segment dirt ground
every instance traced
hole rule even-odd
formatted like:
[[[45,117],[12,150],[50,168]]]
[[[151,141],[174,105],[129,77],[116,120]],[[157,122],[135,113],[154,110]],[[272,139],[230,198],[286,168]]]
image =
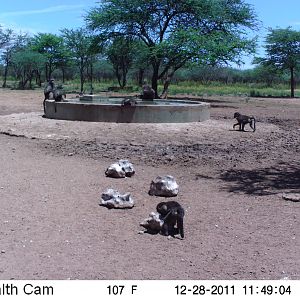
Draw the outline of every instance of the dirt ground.
[[[282,199],[282,193],[300,193],[300,99],[265,99],[226,97],[207,97],[206,101],[211,102],[211,120],[199,123],[173,124],[126,124],[79,122],[47,119],[42,117],[42,91],[14,91],[0,89],[0,199],[1,203],[0,222],[0,279],[284,279],[300,279],[300,203]],[[180,189],[177,199],[185,209],[185,238],[168,238],[161,235],[139,234],[140,224],[164,198],[147,195],[151,181],[158,176],[168,174],[175,177]],[[135,201],[135,208],[126,210],[112,210],[99,206],[101,193],[108,188],[114,188],[122,193],[130,192]],[[131,160],[137,173],[132,177],[124,179],[107,178],[104,173],[109,165],[121,158]],[[254,115],[257,120],[257,131],[238,132],[232,129],[234,111]]]

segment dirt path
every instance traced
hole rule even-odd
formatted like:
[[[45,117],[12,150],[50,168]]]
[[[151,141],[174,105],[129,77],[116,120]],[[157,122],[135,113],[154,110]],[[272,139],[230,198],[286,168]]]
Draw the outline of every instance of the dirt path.
[[[280,194],[288,192],[300,193],[300,100],[216,98],[208,99],[212,105],[211,120],[201,123],[177,124],[122,124],[74,122],[43,119],[40,92],[26,91],[22,96],[20,91],[0,90],[0,197],[1,205],[0,238],[0,279],[235,279],[279,279],[283,278],[300,279],[300,243],[299,239],[300,219],[300,203],[283,200]],[[174,175],[181,189],[177,199],[186,209],[185,226],[186,238],[182,240],[177,238],[168,239],[160,235],[138,234],[141,229],[139,223],[165,198],[152,197],[147,194],[152,179],[163,174]],[[121,192],[131,192],[136,204],[132,210],[110,210],[99,206],[100,195],[108,187],[116,188]],[[137,175],[126,179],[113,179],[105,177],[104,172],[107,166],[120,158],[128,158],[134,165]],[[258,121],[256,133],[248,132],[242,133],[231,130],[233,122],[232,115],[237,110],[255,115]]]

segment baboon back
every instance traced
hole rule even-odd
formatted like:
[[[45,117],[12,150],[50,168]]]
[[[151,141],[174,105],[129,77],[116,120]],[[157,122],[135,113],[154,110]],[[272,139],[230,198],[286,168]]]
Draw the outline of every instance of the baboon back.
[[[167,202],[162,202],[157,205],[157,212],[160,213],[164,221],[164,224],[162,230],[162,234],[167,235],[169,235],[169,233],[176,233],[175,227],[177,224],[177,229],[183,239],[184,235],[183,222],[184,215],[185,213],[183,208],[178,202],[174,201],[169,201]]]

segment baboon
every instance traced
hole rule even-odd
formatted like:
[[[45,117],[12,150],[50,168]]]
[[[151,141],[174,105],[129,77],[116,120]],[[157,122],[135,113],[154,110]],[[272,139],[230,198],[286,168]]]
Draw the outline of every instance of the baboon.
[[[54,79],[52,77],[47,84],[44,89],[44,98],[43,103],[44,113],[45,115],[45,101],[50,99],[50,94],[52,93],[53,97],[54,95],[54,91],[56,88],[54,83]]]
[[[249,123],[249,124],[252,129],[254,133],[256,129],[255,125],[256,121],[254,117],[253,116],[249,116],[243,115],[237,112],[234,113],[234,119],[235,117],[238,123],[234,124],[233,127],[234,129],[235,127],[235,126],[239,125],[239,131],[245,131],[244,128],[247,123]]]
[[[128,107],[135,106],[137,105],[137,101],[133,99],[128,98],[123,100],[122,99],[121,106]]]
[[[152,88],[151,86],[146,83],[145,83],[142,88],[142,93],[141,98],[147,100],[153,100],[155,97],[155,92]]]
[[[64,96],[66,99],[66,95],[63,91],[63,87],[60,85],[59,85],[56,87],[54,83],[54,79],[52,78],[51,78],[46,86],[44,90],[44,99],[43,103],[44,113],[45,115],[45,101],[50,99],[50,95],[52,92],[53,99],[57,102],[62,101]],[[55,107],[55,113],[56,111],[56,105]]]
[[[178,233],[180,233],[181,237],[184,238],[183,218],[185,213],[183,208],[178,202],[174,201],[169,201],[167,202],[161,202],[157,205],[156,209],[157,211],[161,216],[164,222],[161,231],[162,234],[167,236],[170,235],[174,235]],[[177,228],[174,227],[177,225]]]
[[[63,92],[63,88],[60,84],[58,87],[53,90],[53,96],[54,100],[58,102],[63,100],[63,97],[66,98],[66,94]]]
[[[47,100],[51,99],[50,98],[50,93],[54,94],[53,93],[53,92],[56,88],[55,85],[54,80],[55,79],[51,78],[45,87],[44,92],[44,99],[45,97],[44,101]]]

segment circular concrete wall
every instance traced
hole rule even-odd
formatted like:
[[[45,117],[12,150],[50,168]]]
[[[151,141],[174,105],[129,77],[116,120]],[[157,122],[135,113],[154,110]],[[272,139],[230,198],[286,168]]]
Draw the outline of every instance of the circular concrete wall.
[[[178,100],[160,100],[150,101],[138,100],[136,106],[122,106],[121,103],[122,99],[100,99],[99,97],[98,101],[92,101],[72,99],[60,102],[56,102],[53,100],[46,100],[45,107],[45,117],[53,119],[73,120],[80,121],[103,122],[130,123],[173,123],[196,122],[204,121],[210,119],[209,104],[201,102]]]

